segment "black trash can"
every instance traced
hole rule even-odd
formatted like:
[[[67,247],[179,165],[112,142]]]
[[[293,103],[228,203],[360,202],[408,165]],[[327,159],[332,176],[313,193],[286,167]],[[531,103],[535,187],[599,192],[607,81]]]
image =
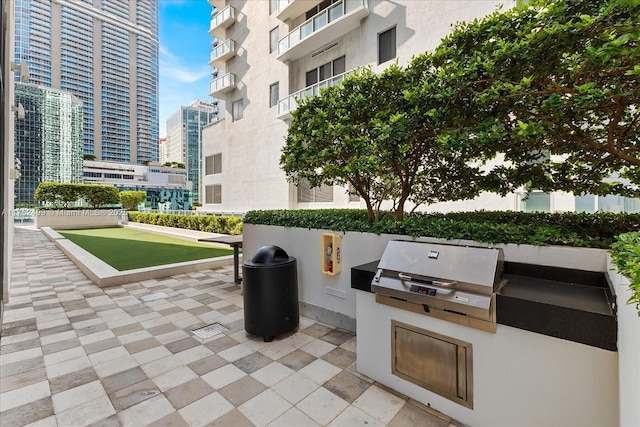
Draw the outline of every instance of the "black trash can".
[[[263,336],[265,342],[272,341],[274,336],[297,328],[299,321],[298,290],[297,277],[297,263],[295,257],[289,257],[285,251],[277,246],[263,246],[256,251],[250,261],[243,262],[243,290],[245,330],[249,333],[254,335]]]

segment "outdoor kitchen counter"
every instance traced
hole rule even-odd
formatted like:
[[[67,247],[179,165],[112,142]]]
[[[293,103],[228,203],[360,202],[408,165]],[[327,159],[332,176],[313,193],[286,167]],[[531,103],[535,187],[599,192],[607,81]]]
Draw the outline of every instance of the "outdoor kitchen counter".
[[[617,324],[615,308],[615,297],[608,286],[605,273],[509,262],[505,261],[503,278],[508,282],[496,292],[496,307],[497,323],[504,325],[584,344],[612,351],[617,351]],[[351,268],[351,288],[371,292],[371,283],[377,270],[378,260]]]

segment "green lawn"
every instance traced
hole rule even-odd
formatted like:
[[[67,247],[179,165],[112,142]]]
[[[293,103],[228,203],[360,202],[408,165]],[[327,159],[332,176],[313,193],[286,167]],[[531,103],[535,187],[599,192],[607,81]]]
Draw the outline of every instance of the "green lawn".
[[[129,229],[117,227],[113,228],[84,229],[72,230],[56,230],[63,236],[120,271],[153,266],[231,255],[231,250],[217,248],[200,243]]]

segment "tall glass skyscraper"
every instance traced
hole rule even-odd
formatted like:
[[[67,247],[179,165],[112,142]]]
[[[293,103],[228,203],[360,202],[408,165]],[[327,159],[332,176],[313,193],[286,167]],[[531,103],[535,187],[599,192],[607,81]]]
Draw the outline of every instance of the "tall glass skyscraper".
[[[82,101],[84,106],[83,151],[101,160],[132,163],[158,160],[159,121],[158,116],[158,8],[156,0],[15,0],[15,59],[27,61],[31,73],[29,83],[68,91]]]
[[[33,196],[38,185],[42,182],[60,182],[79,183],[83,182],[82,126],[83,120],[83,109],[82,102],[72,94],[59,90],[25,84],[15,83],[15,101],[25,107],[25,119],[15,118],[15,156],[21,164],[21,176],[15,181],[16,207],[25,204],[30,205],[35,203]]]
[[[166,126],[167,133],[166,138],[165,161],[185,164],[188,174],[188,180],[192,181],[194,200],[200,200],[199,192],[202,178],[202,131],[205,126],[213,122],[217,115],[217,104],[196,100],[186,106],[181,107],[177,110],[167,119]]]

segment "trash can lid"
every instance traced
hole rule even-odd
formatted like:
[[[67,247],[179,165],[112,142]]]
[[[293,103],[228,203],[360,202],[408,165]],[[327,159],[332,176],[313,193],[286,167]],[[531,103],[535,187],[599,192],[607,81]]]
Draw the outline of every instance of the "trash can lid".
[[[253,255],[251,262],[257,264],[270,264],[289,261],[290,259],[286,251],[281,248],[277,246],[271,245],[273,246],[264,246],[259,248]]]

